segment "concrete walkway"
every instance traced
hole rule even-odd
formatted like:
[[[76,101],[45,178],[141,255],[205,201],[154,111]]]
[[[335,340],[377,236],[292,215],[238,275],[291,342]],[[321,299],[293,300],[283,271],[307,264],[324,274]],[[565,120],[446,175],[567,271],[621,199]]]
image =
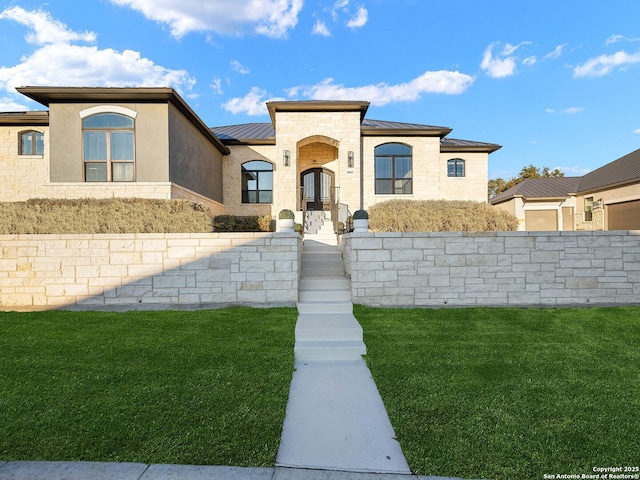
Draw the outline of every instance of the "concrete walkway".
[[[407,475],[411,473],[394,432],[383,403],[371,374],[362,357],[366,352],[362,330],[352,312],[350,284],[345,275],[343,258],[335,242],[335,234],[324,238],[317,236],[306,236],[303,248],[298,307],[299,316],[296,327],[295,368],[291,384],[281,443],[276,460],[276,466],[339,471],[400,474]]]

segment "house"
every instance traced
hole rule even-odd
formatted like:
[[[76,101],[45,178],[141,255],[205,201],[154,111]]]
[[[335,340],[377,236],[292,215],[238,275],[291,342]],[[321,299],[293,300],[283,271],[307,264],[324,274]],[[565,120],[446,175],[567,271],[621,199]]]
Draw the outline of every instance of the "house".
[[[275,101],[266,103],[271,121],[209,128],[172,88],[21,87],[17,91],[49,108],[42,112],[0,113],[0,201],[17,201],[37,197],[72,198],[95,197],[181,198],[205,203],[212,215],[276,215],[282,209],[296,210],[299,222],[303,211],[331,211],[340,206],[341,216],[392,198],[473,200],[485,202],[488,171],[488,155],[501,147],[495,144],[448,138],[451,128],[367,119],[368,101]]]
[[[520,230],[534,231],[539,230],[640,230],[640,148],[581,177],[538,178],[526,180],[490,200],[491,205],[513,212],[520,220]]]

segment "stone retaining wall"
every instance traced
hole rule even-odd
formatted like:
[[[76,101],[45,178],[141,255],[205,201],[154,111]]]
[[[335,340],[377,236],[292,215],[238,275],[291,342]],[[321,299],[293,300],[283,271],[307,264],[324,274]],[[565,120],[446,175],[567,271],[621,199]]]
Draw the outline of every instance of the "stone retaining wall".
[[[640,304],[640,231],[601,231],[597,232],[512,232],[481,234],[471,233],[370,233],[345,235],[342,242],[347,272],[351,275],[353,303],[371,306],[513,306],[613,304]]]
[[[45,235],[0,235],[0,310],[58,308],[62,307],[89,308],[145,308],[208,307],[235,305],[269,306],[274,305],[296,305],[302,238],[297,234],[275,233],[210,233],[204,234]]]

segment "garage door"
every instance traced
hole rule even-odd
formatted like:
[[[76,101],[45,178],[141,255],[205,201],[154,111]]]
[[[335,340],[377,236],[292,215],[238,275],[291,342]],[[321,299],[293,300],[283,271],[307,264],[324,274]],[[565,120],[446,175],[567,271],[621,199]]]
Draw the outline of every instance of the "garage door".
[[[558,230],[557,217],[557,210],[527,210],[525,213],[525,225],[527,231],[554,231]]]
[[[607,226],[607,230],[640,230],[640,200],[633,201],[608,205],[606,210]]]

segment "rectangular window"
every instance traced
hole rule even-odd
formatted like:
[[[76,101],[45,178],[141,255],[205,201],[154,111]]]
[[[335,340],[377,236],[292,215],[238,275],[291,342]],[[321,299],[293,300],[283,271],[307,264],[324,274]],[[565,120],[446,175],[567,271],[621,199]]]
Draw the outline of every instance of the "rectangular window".
[[[412,148],[404,144],[390,143],[381,145],[375,148],[375,194],[412,194]]]
[[[36,131],[28,131],[19,133],[19,155],[44,155],[44,134]]]

